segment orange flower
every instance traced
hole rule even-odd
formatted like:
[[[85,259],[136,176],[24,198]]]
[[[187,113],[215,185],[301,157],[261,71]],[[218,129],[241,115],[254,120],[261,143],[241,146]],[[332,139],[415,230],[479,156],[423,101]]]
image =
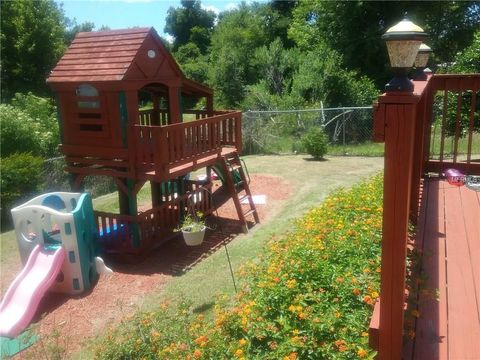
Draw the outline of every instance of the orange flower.
[[[197,359],[201,358],[202,354],[202,352],[200,350],[196,349],[193,354],[196,359]]]
[[[364,302],[370,305],[374,305],[375,301],[373,300],[371,296],[367,295],[365,297],[364,295],[363,302]]]
[[[345,345],[345,341],[343,340],[336,340],[335,343],[336,346],[339,347],[343,345]]]
[[[360,358],[364,358],[368,354],[366,350],[362,348],[361,348],[357,351],[357,354]]]
[[[356,288],[354,289],[353,289],[352,293],[357,296],[360,295],[361,291],[357,288]]]

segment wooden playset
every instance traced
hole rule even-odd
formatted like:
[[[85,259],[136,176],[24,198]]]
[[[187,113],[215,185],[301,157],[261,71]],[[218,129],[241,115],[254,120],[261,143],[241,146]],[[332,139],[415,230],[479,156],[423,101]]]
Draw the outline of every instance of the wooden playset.
[[[108,254],[139,256],[168,239],[188,209],[209,214],[214,210],[211,199],[211,167],[222,173],[224,182],[233,198],[241,225],[246,232],[248,216],[253,216],[255,223],[259,221],[239,154],[242,150],[241,111],[214,111],[213,106],[213,91],[206,86],[186,78],[172,56],[166,49],[153,27],[123,30],[79,33],[46,81],[56,94],[62,136],[60,148],[66,159],[66,169],[72,176],[74,189],[80,189],[86,176],[107,176],[113,178],[118,188],[120,214],[95,211],[100,243]],[[138,211],[137,194],[147,181],[151,184],[151,209],[142,212]],[[189,173],[205,167],[207,177],[205,181],[189,181]],[[188,110],[186,104],[204,98],[206,110]],[[146,111],[140,107],[144,102],[154,104]],[[242,199],[248,199],[246,209]]]

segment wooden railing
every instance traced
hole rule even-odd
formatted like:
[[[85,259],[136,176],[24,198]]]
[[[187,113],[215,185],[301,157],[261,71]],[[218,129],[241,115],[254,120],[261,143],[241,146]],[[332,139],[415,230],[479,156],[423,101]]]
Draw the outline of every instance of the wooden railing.
[[[139,254],[161,244],[174,234],[174,229],[179,227],[182,217],[190,211],[198,211],[207,216],[214,211],[211,195],[212,183],[186,181],[186,193],[167,197],[165,202],[135,216],[124,215],[95,211],[95,215],[97,219],[97,232],[99,236],[99,243],[108,254]]]
[[[166,109],[160,109],[156,114],[154,110],[150,109],[148,110],[139,110],[138,115],[139,113],[139,120],[138,124],[146,126],[158,126],[167,125],[168,123],[168,110]]]
[[[156,175],[162,176],[168,174],[169,169],[189,163],[194,162],[211,155],[220,154],[222,147],[229,146],[234,147],[240,152],[242,147],[241,134],[241,112],[229,112],[224,114],[189,122],[163,126],[148,126],[134,125],[136,144],[136,157],[137,169],[145,171],[153,168]]]
[[[429,76],[428,80],[415,82],[414,93],[390,93],[380,96],[374,110],[374,141],[385,143],[384,199],[380,304],[376,305],[370,328],[370,345],[378,350],[380,359],[401,359],[405,296],[405,282],[408,229],[409,221],[415,223],[418,213],[421,179],[426,172],[434,171],[440,174],[448,167],[453,167],[463,171],[470,175],[480,174],[480,165],[478,151],[480,144],[479,132],[480,130],[478,100],[480,85],[480,75],[449,75]],[[453,144],[446,153],[446,144],[449,139]],[[440,90],[444,94],[439,103],[437,94]],[[449,101],[451,92],[455,92],[454,102]],[[440,125],[440,135],[434,130]],[[466,139],[465,144],[460,143],[462,138]]]
[[[429,154],[425,171],[440,172],[448,167],[452,167],[470,174],[478,173],[480,165],[480,76],[466,75],[437,75],[432,78],[429,97],[435,111],[432,124],[428,138],[430,139]]]
[[[137,124],[147,126],[163,126],[168,125],[168,109],[160,109],[155,115],[155,111],[152,109],[145,110],[139,110],[139,120]],[[196,120],[207,118],[209,117],[207,110],[197,110],[192,109],[183,111],[182,115],[193,115]],[[213,111],[213,116],[221,115],[232,112],[230,111]]]

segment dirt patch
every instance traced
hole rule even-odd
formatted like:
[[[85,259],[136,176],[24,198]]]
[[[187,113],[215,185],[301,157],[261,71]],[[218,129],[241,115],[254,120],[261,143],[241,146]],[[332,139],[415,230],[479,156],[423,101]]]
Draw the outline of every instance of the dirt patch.
[[[119,322],[121,318],[133,313],[141,303],[146,294],[157,292],[175,275],[187,270],[207,257],[225,242],[231,241],[241,230],[232,199],[226,200],[221,188],[217,182],[215,188],[218,216],[212,216],[207,221],[208,225],[216,230],[209,230],[203,244],[198,247],[187,247],[180,237],[176,238],[152,252],[151,256],[139,264],[120,264],[105,262],[114,270],[114,274],[107,278],[101,278],[91,291],[81,296],[75,297],[60,294],[48,293],[43,299],[37,312],[39,334],[47,336],[55,329],[59,330],[61,343],[67,341],[68,354],[71,354],[80,350],[85,340],[91,338],[100,333],[109,325]],[[252,194],[266,195],[266,205],[258,205],[257,208],[261,222],[265,222],[277,213],[292,191],[292,186],[280,177],[269,175],[252,175],[251,188]],[[20,259],[2,270],[1,282],[3,292],[21,269]],[[18,354],[15,358],[19,359],[25,357],[25,354]],[[39,351],[37,346],[28,351]]]

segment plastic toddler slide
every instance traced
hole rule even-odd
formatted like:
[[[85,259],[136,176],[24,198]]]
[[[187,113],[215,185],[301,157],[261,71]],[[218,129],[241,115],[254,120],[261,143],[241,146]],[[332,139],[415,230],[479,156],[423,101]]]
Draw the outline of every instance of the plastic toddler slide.
[[[41,299],[54,282],[62,267],[66,255],[63,247],[58,247],[52,250],[47,250],[42,246],[36,245],[29,257],[25,266],[21,272],[9,287],[0,305],[0,336],[4,336],[12,338],[20,334],[30,323],[35,313]]]

